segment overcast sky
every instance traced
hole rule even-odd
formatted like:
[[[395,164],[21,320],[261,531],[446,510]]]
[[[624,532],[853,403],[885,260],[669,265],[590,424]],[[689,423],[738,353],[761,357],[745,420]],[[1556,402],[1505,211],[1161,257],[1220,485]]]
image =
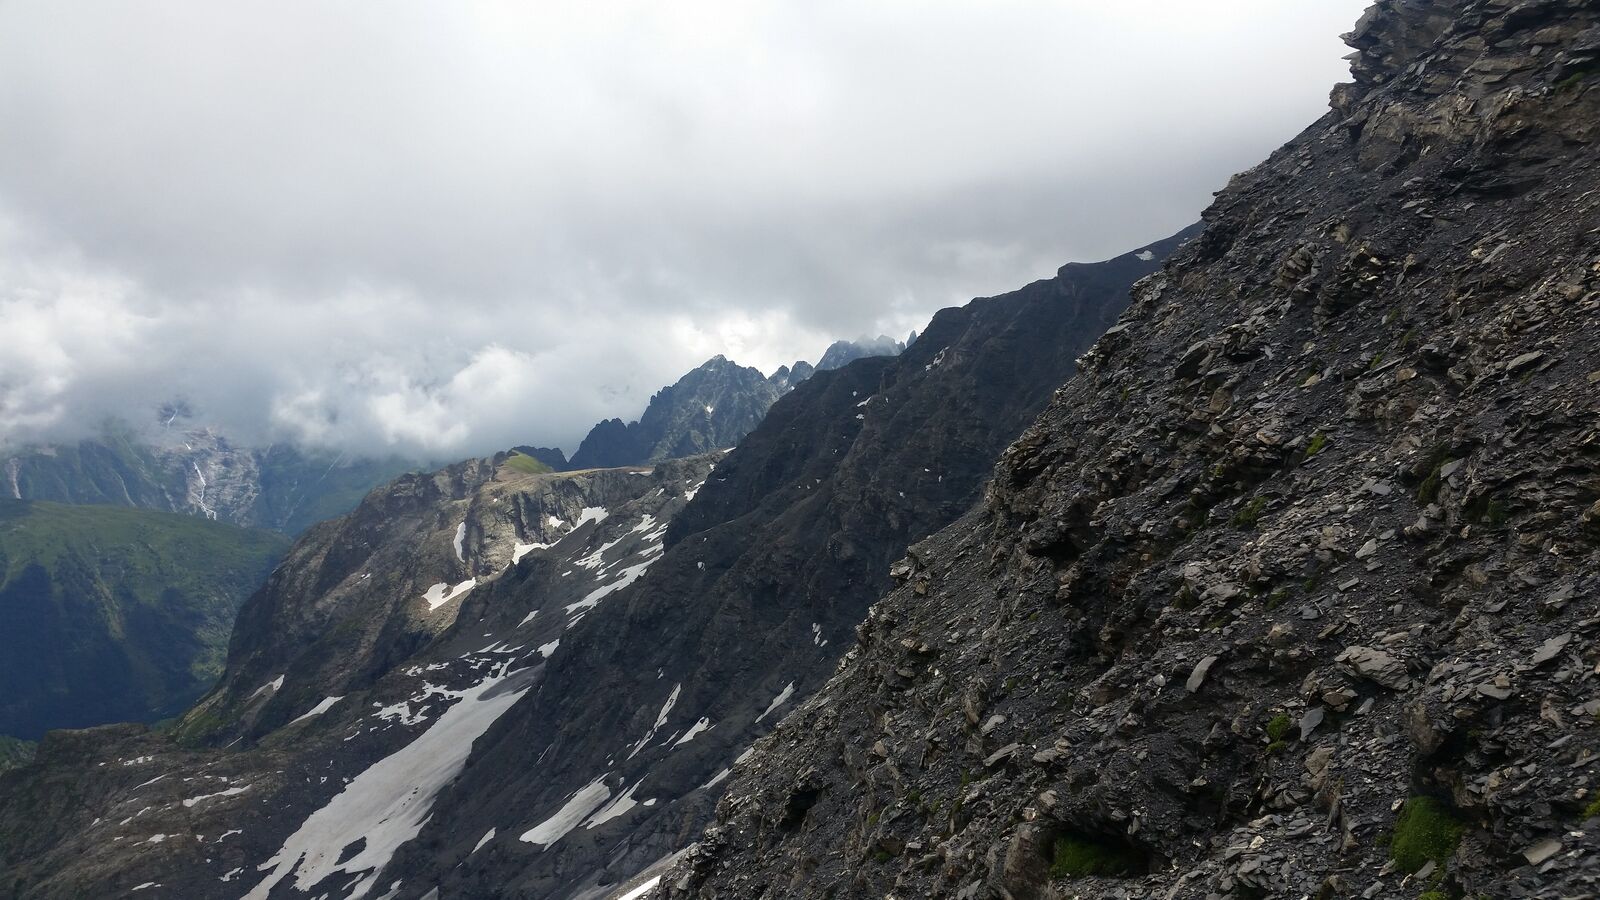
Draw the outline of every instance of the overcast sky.
[[[1347,70],[1338,36],[1358,18],[1365,0],[886,0],[515,2],[212,2],[0,0],[0,437],[9,442],[66,435],[117,413],[143,422],[163,400],[186,398],[204,419],[244,436],[451,458],[531,441],[573,448],[589,425],[605,415],[637,416],[652,391],[716,352],[763,369],[818,355],[832,338],[919,329],[935,309],[1018,287],[1068,261],[1105,259],[1196,221],[1213,192],[1314,120]]]

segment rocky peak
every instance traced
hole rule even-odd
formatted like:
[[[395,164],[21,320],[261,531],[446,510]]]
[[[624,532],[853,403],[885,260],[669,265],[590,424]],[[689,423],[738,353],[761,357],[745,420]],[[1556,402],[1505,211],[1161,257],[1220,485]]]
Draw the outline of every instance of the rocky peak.
[[[629,424],[615,418],[596,424],[567,464],[572,470],[646,464],[731,447],[756,426],[782,389],[754,368],[739,365],[718,354],[654,395],[638,421]]]

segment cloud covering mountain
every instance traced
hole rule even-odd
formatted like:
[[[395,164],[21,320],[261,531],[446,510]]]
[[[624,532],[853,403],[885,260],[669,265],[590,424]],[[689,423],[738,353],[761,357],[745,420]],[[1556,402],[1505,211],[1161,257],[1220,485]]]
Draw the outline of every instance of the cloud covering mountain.
[[[1337,36],[1364,3],[1184,2],[737,3],[345,5],[315,9],[266,3],[12,3],[0,8],[0,380],[0,440],[66,436],[177,397],[235,433],[345,448],[455,456],[528,441],[571,445],[597,418],[638,415],[651,391],[716,352],[765,369],[818,354],[833,338],[920,328],[933,310],[1047,274],[1066,259],[1104,259],[1191,222],[1214,189],[1296,131],[1345,72]]]

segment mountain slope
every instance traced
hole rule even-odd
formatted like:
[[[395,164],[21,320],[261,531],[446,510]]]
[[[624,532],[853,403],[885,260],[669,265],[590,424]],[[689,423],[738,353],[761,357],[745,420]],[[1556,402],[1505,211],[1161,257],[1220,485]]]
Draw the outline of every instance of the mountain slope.
[[[1353,32],[1355,84],[1335,91],[1333,112],[1217,196],[1204,234],[1137,290],[1131,310],[1000,463],[984,505],[911,551],[897,588],[873,609],[839,672],[736,769],[715,826],[662,883],[661,897],[1166,897],[1592,897],[1600,886],[1600,740],[1594,682],[1600,561],[1600,353],[1593,339],[1600,312],[1600,8],[1591,2],[1384,1]]]
[[[257,897],[328,879],[342,897],[364,896],[374,888],[375,871],[428,820],[435,794],[460,772],[476,737],[539,681],[545,661],[585,617],[659,560],[666,521],[694,494],[714,462],[710,457],[673,461],[653,469],[528,475],[505,466],[505,456],[462,463],[428,476],[408,476],[376,492],[351,515],[308,531],[241,617],[224,679],[168,736],[133,725],[50,732],[39,745],[34,765],[0,777],[0,882],[15,895],[46,897],[122,896],[141,884],[149,897]]]
[[[123,508],[0,500],[0,667],[0,734],[35,740],[50,728],[78,727],[130,720],[152,721],[179,713],[212,684],[221,670],[227,639],[237,610],[286,549],[287,540],[277,535],[178,515]]]

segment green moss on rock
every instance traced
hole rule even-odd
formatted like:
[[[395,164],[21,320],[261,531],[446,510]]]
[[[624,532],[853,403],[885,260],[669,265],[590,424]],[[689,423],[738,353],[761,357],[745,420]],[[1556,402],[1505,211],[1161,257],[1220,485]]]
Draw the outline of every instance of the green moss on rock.
[[[1417,796],[1406,800],[1396,821],[1390,844],[1390,854],[1399,869],[1408,873],[1418,871],[1431,860],[1442,866],[1454,855],[1466,826],[1445,803],[1427,796]]]
[[[1050,874],[1052,878],[1069,878],[1091,876],[1124,876],[1138,873],[1145,869],[1145,861],[1137,852],[1119,843],[1077,835],[1058,837],[1054,843]]]

